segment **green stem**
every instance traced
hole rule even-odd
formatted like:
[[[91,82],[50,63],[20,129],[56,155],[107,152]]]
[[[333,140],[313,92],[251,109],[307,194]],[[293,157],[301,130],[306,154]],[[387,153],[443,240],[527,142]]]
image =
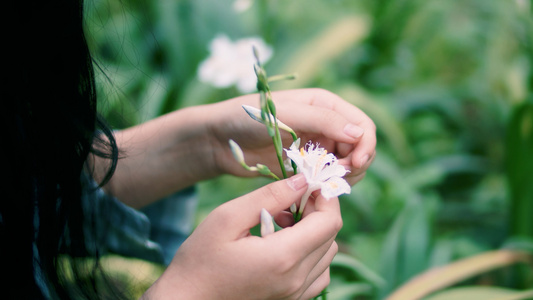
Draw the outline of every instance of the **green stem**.
[[[293,216],[295,223],[299,222],[301,220],[302,216],[302,214],[298,211],[294,213]]]
[[[279,165],[280,165],[281,171],[283,175],[283,178],[288,178],[287,173],[284,164],[282,154],[282,149],[281,138],[279,130],[276,121],[275,128],[275,136],[272,138],[273,140],[274,145],[276,149],[276,153]]]
[[[290,74],[288,75],[276,75],[269,77],[268,78],[268,83],[273,82],[285,80],[292,80],[296,79],[296,75],[294,74]]]

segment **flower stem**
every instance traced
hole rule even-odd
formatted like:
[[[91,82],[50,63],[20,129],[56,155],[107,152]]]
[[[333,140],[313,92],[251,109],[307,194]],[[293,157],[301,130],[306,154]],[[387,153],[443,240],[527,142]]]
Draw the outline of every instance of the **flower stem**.
[[[273,101],[268,82],[268,78],[265,71],[260,64],[257,56],[257,52],[254,48],[254,54],[256,57],[257,62],[254,69],[258,80],[257,87],[260,94],[260,98],[261,116],[265,125],[266,125],[269,135],[272,138],[276,153],[277,158],[279,163],[283,178],[288,178],[283,159],[283,148],[280,131],[278,126],[275,105]],[[294,139],[296,134],[292,134]]]
[[[297,212],[293,212],[293,215],[295,223],[301,220],[306,204],[313,191],[312,189],[308,189],[302,197],[301,199],[300,206]]]
[[[273,138],[274,145],[276,150],[276,153],[279,165],[280,165],[283,178],[287,178],[287,174],[283,160],[282,154],[283,148],[281,137],[277,122],[275,122],[275,135]],[[274,119],[276,120],[275,116]]]

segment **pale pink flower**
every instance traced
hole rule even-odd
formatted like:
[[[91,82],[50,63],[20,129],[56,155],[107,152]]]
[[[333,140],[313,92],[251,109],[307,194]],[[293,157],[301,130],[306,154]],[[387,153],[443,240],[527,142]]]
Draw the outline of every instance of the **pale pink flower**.
[[[296,165],[299,173],[303,173],[308,184],[308,188],[301,201],[299,212],[302,213],[308,199],[313,191],[320,190],[323,197],[329,199],[344,194],[348,194],[352,191],[350,185],[342,178],[348,171],[345,167],[339,164],[337,159],[334,154],[328,152],[317,144],[309,142],[303,147],[298,149],[300,142],[298,138],[289,149],[285,149],[287,155]]]

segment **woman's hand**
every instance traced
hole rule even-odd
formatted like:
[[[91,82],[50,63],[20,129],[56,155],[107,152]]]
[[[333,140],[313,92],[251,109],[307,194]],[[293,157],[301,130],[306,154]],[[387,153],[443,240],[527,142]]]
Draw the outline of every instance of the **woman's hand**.
[[[345,177],[352,186],[363,177],[375,155],[376,138],[375,133],[375,126],[371,119],[360,110],[331,92],[319,89],[305,89],[275,92],[272,97],[276,105],[278,119],[293,129],[301,139],[301,147],[309,141],[318,142],[323,147],[337,156],[340,163],[351,171]],[[217,113],[209,113],[212,117],[209,122],[211,130],[215,161],[221,173],[228,173],[240,176],[254,176],[252,172],[246,171],[233,159],[231,150],[228,146],[228,140],[233,139],[239,144],[244,152],[246,161],[250,166],[260,163],[265,164],[279,175],[280,171],[275,152],[272,145],[272,139],[268,136],[265,126],[251,119],[240,106],[244,104],[259,108],[259,95],[248,95],[212,105],[209,109]],[[288,148],[292,142],[290,135],[282,132],[284,148]]]
[[[308,212],[300,222],[290,227],[261,238],[249,235],[249,230],[259,223],[261,208],[265,208],[274,216],[281,214],[293,203],[299,200],[305,191],[307,185],[303,175],[296,175],[288,179],[275,182],[246,195],[224,204],[214,210],[183,244],[179,249],[172,262],[162,276],[145,294],[146,299],[308,299],[317,295],[329,284],[329,266],[337,251],[337,244],[333,241],[342,224],[338,199],[326,200],[320,196],[310,204]]]

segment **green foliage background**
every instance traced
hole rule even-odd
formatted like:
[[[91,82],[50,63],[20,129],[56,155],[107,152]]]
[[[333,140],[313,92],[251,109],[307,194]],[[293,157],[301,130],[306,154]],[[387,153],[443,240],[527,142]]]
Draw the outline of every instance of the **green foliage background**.
[[[90,46],[102,71],[98,75],[101,109],[115,129],[130,126],[182,107],[224,100],[239,95],[235,88],[218,89],[197,81],[197,65],[208,56],[208,43],[221,32],[235,39],[258,35],[273,47],[275,54],[265,68],[270,75],[297,72],[300,79],[271,85],[274,90],[304,87],[318,87],[330,90],[363,109],[377,124],[378,154],[365,179],[353,188],[352,194],[341,198],[344,226],[338,237],[342,254],[333,266],[329,299],[382,299],[417,275],[437,266],[444,266],[463,258],[501,248],[533,250],[533,103],[531,96],[533,31],[530,0],[465,0],[459,1],[419,0],[269,0],[255,0],[249,10],[239,14],[232,9],[233,1],[195,0],[122,1],[94,0],[87,3],[87,26]],[[226,176],[199,184],[199,220],[216,206],[266,183],[265,179],[241,179]],[[530,260],[529,267],[505,267],[455,282],[459,286],[490,286],[523,291],[533,286]],[[500,294],[496,290],[484,289],[482,293]]]

